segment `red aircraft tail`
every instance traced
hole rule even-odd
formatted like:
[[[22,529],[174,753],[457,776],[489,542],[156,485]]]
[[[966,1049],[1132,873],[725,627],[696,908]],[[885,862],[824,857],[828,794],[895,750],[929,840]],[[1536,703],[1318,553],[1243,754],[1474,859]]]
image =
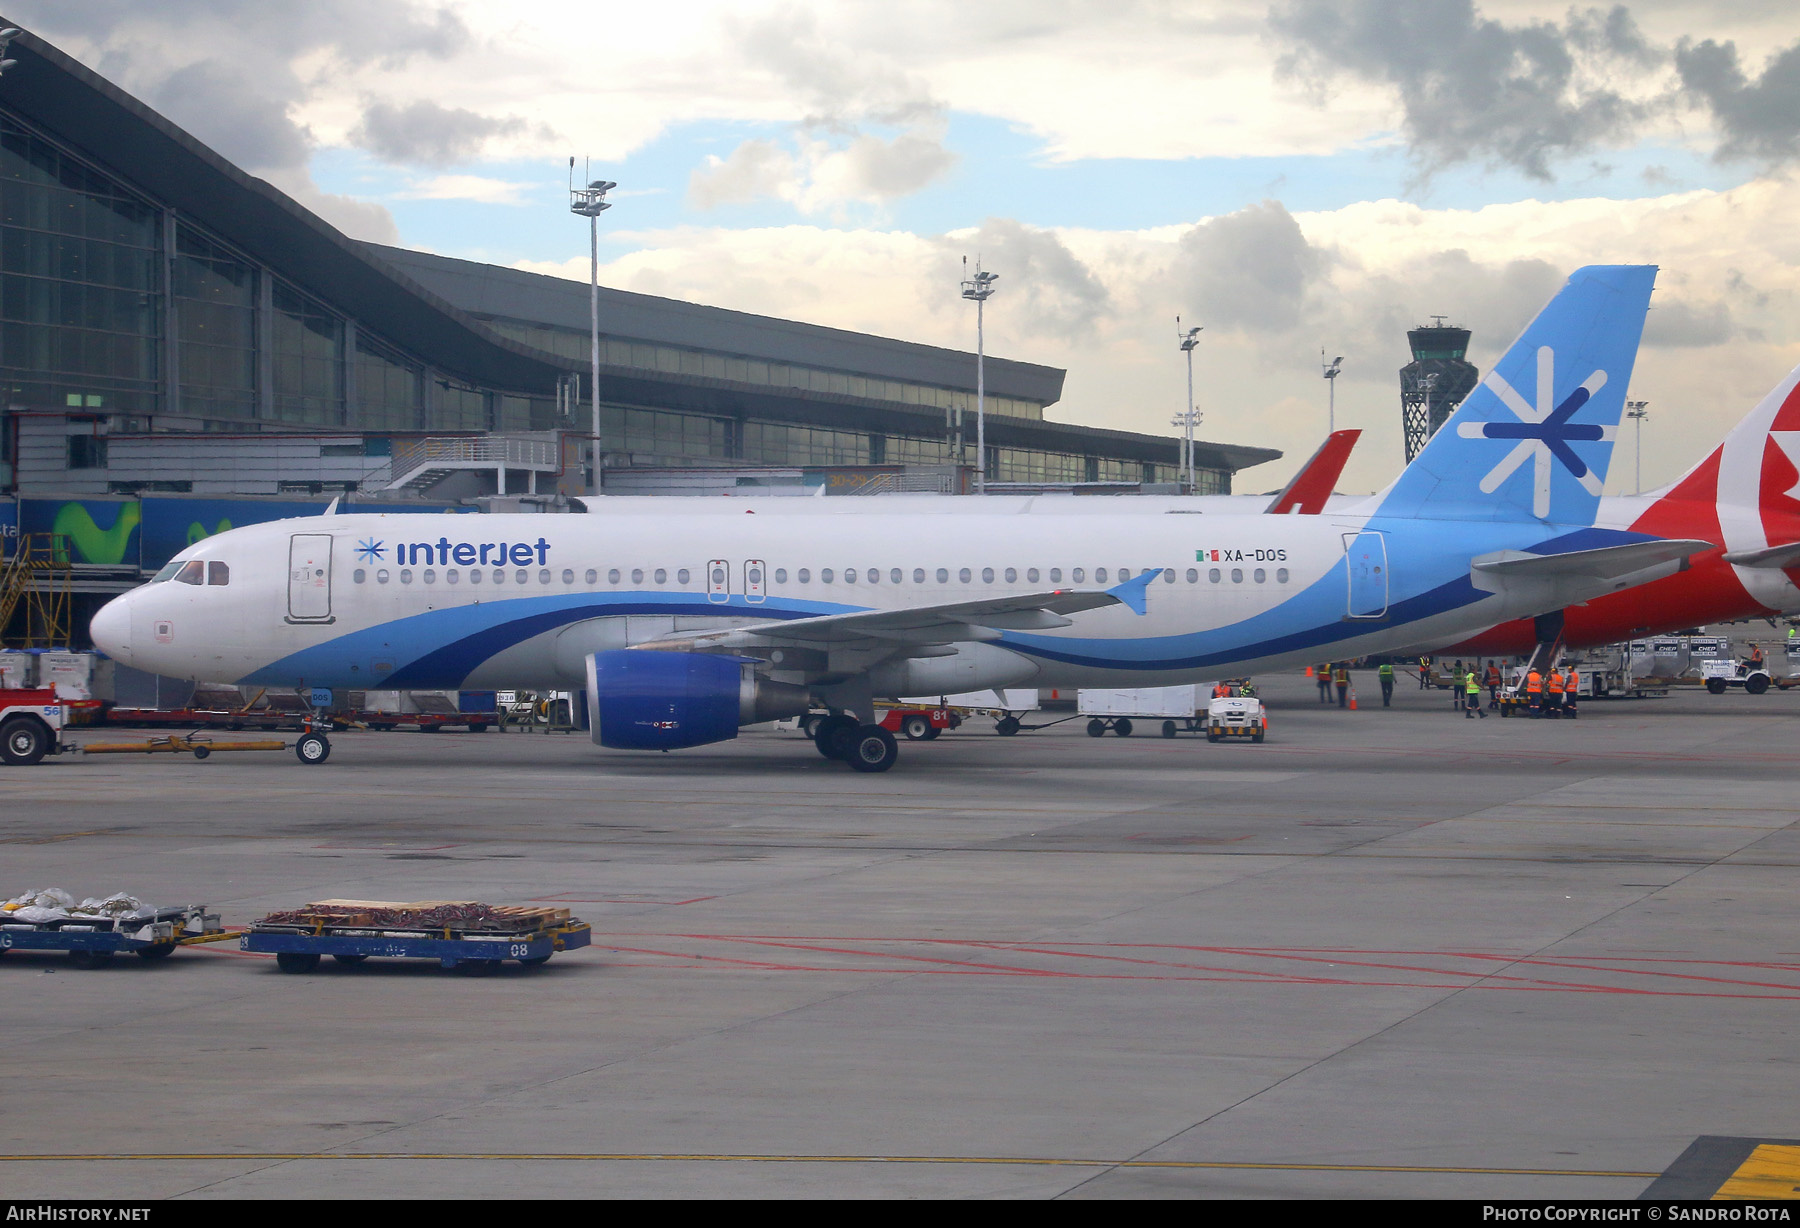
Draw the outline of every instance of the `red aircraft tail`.
[[[1265,514],[1299,514],[1316,515],[1323,511],[1361,433],[1360,429],[1345,429],[1331,433],[1309,460],[1267,508]]]

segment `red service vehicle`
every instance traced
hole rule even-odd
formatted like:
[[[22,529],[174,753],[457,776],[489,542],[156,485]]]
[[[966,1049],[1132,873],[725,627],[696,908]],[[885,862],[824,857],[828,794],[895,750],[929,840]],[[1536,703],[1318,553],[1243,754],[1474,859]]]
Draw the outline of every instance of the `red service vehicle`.
[[[10,766],[34,765],[47,755],[61,752],[60,734],[66,723],[66,705],[58,699],[54,687],[28,690],[0,690],[0,762]]]
[[[954,710],[946,707],[930,708],[894,708],[887,711],[879,725],[892,733],[901,733],[910,740],[930,740],[939,736],[944,730],[957,728],[962,722],[961,716]]]

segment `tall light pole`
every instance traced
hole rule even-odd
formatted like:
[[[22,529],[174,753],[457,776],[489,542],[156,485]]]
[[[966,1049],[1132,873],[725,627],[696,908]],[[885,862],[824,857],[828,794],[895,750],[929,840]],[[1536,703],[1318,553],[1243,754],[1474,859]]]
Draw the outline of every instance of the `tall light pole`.
[[[1642,427],[1647,415],[1648,401],[1627,401],[1626,417],[1636,420],[1635,477],[1635,493],[1642,494],[1641,471]]]
[[[1327,364],[1324,360],[1324,349],[1321,347],[1321,362],[1323,378],[1328,382],[1328,432],[1335,432],[1335,382],[1341,371],[1341,365],[1344,360],[1342,356],[1335,357]]]
[[[1193,379],[1193,355],[1198,343],[1198,334],[1203,331],[1203,326],[1195,326],[1184,331],[1181,328],[1181,318],[1176,316],[1179,349],[1186,355],[1187,397],[1185,411],[1171,421],[1184,427],[1183,477],[1184,493],[1194,494],[1195,480],[1193,456],[1194,433],[1199,417],[1194,398]]]
[[[598,256],[597,223],[599,215],[612,206],[604,199],[606,192],[618,185],[612,181],[590,180],[585,188],[575,188],[572,176],[575,159],[570,157],[570,207],[572,213],[587,217],[590,221],[591,257],[590,311],[591,321],[591,385],[593,449],[590,492],[597,496],[601,493],[601,467],[602,461],[600,409],[598,398],[600,359],[598,316]]]
[[[0,30],[0,74],[15,66],[17,61],[10,58],[6,58],[10,42],[15,38],[21,35],[23,31],[16,27],[7,27]]]
[[[961,284],[962,297],[977,302],[978,339],[977,368],[977,457],[978,461],[977,492],[985,496],[987,459],[985,451],[984,320],[983,316],[985,302],[993,292],[993,284],[998,278],[998,274],[981,271],[979,255],[974,276],[967,276],[967,256],[963,260],[965,277]]]

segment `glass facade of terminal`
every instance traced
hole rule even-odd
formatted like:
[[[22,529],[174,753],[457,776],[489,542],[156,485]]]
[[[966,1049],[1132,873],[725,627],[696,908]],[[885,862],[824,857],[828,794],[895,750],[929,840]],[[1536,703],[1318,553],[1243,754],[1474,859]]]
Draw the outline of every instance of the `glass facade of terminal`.
[[[553,391],[479,387],[439,371],[226,241],[84,160],[79,153],[0,110],[0,408],[125,417],[134,429],[222,430],[342,430],[368,432],[586,431],[585,406],[572,421],[561,415]],[[767,414],[711,415],[650,406],[602,403],[602,431],[609,462],[643,466],[743,464],[765,466],[939,465],[952,461],[948,438],[874,433],[771,420]],[[858,403],[962,410],[966,433],[973,436],[975,399],[970,391],[608,336],[603,339],[603,363],[774,390],[790,389]],[[987,475],[997,482],[1157,481],[1173,478],[1173,468],[1134,460],[990,446]],[[508,338],[586,365],[590,342],[582,332],[500,318],[487,323]],[[1041,421],[1041,403],[990,395],[986,410],[1000,419]],[[1228,490],[1227,472],[1202,470],[1202,490]]]

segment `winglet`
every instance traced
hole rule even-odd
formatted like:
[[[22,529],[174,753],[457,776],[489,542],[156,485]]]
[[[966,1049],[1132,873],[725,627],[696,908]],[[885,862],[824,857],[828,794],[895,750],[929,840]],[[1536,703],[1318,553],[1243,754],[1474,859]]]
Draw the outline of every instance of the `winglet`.
[[[1137,576],[1106,590],[1108,594],[1112,596],[1141,616],[1146,614],[1146,589],[1165,569],[1159,568],[1144,571]]]
[[[325,516],[332,516],[338,513],[341,496],[336,496],[330,502],[320,515]]]

